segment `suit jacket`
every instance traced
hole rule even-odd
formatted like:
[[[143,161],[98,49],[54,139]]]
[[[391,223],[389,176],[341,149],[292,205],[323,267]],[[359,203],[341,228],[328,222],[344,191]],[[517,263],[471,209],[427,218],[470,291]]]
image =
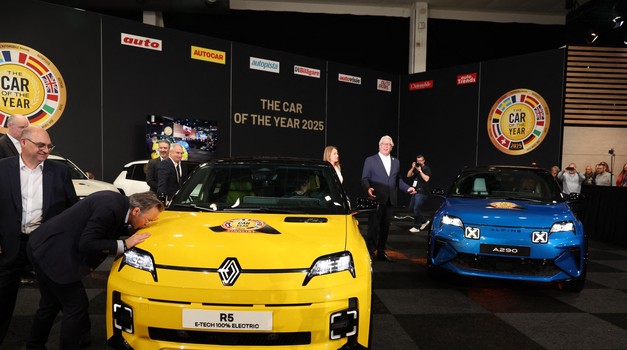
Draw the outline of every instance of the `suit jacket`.
[[[159,164],[158,175],[158,182],[157,193],[158,195],[165,194],[167,198],[171,198],[178,190],[180,186],[187,176],[187,166],[181,160],[180,164],[181,168],[181,172],[180,183],[177,181],[177,177],[174,163],[170,157]]]
[[[397,205],[398,191],[399,188],[404,191],[408,191],[409,187],[402,179],[400,172],[400,161],[392,156],[391,161],[391,168],[389,177],[378,153],[366,158],[364,163],[361,182],[364,190],[372,187],[376,196],[375,200],[380,204],[385,204],[389,201],[392,205]]]
[[[9,265],[15,262],[19,249],[21,236],[22,204],[22,198],[19,163],[19,156],[0,159],[0,245],[2,249],[0,256],[0,265]],[[79,201],[74,188],[69,170],[65,165],[45,160],[43,170],[43,207],[43,223]]]
[[[19,155],[19,153],[17,149],[8,135],[2,135],[0,138],[0,159]]]
[[[150,191],[157,193],[158,185],[158,172],[159,166],[161,162],[161,158],[157,157],[148,161],[146,169],[146,181],[150,188]]]
[[[32,232],[28,244],[32,257],[45,274],[56,283],[65,284],[79,281],[84,277],[102,261],[107,254],[116,254],[118,247],[118,237],[129,234],[125,220],[130,206],[128,197],[112,191],[98,191],[86,197],[60,214],[49,220]]]

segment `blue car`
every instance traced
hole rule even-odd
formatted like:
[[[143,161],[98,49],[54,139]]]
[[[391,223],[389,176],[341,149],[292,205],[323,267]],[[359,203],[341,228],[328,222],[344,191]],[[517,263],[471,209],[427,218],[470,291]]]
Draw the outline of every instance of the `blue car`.
[[[432,226],[428,235],[427,270],[431,277],[440,276],[446,271],[461,275],[534,282],[557,283],[562,290],[580,292],[585,285],[588,254],[587,236],[580,221],[571,208],[581,199],[579,194],[565,195],[548,170],[532,167],[506,166],[465,167],[459,174],[448,192],[437,188],[433,193],[443,197],[443,203],[435,213]]]

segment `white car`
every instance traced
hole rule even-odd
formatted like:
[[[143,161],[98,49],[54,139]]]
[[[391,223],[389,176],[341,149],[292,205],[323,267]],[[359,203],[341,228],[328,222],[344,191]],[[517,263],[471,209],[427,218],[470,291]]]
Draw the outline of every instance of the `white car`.
[[[125,164],[123,169],[114,181],[113,184],[122,194],[129,196],[135,193],[148,191],[150,189],[146,181],[146,169],[148,160],[138,160]]]
[[[150,189],[146,181],[146,168],[149,160],[137,160],[125,164],[123,169],[114,181],[113,183],[120,193],[129,196],[135,193],[149,191]],[[189,176],[192,172],[201,162],[195,161],[183,160],[183,163],[187,164],[187,170]]]
[[[98,191],[107,190],[119,192],[117,188],[113,184],[102,181],[91,179],[89,179],[85,172],[82,170],[70,160],[57,155],[49,155],[48,160],[64,164],[69,168],[76,194],[81,199],[88,195]]]

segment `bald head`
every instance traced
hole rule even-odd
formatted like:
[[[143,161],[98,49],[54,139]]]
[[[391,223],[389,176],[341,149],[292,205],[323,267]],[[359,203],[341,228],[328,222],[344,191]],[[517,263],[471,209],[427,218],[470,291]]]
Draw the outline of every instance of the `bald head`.
[[[40,163],[46,160],[52,149],[53,148],[50,137],[47,131],[39,126],[31,125],[24,129],[21,136],[20,142],[22,150],[21,155],[23,161],[29,168],[33,169]]]
[[[20,114],[13,114],[8,117],[7,126],[8,131],[7,132],[9,135],[18,140],[19,140],[22,132],[26,128],[30,125],[29,120],[24,116]]]

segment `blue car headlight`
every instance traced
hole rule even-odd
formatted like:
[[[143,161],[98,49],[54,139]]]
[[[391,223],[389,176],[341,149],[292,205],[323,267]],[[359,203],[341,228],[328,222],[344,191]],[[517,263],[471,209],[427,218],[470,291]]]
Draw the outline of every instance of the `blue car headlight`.
[[[464,225],[461,219],[455,216],[454,216],[446,214],[442,216],[441,224],[444,225],[448,225],[457,226],[462,228],[465,226]]]
[[[157,276],[153,256],[148,252],[144,250],[135,247],[135,248],[125,251],[118,271],[122,270],[123,267],[127,265],[131,267],[151,273],[155,282],[157,282]]]
[[[314,277],[322,275],[345,271],[349,271],[354,278],[355,276],[355,270],[353,258],[350,252],[341,252],[320,257],[313,263],[303,282],[303,286],[307,285],[310,280]]]
[[[574,223],[571,221],[564,221],[562,222],[557,222],[552,225],[550,231],[550,233],[561,232],[571,232],[576,235],[575,227]]]

